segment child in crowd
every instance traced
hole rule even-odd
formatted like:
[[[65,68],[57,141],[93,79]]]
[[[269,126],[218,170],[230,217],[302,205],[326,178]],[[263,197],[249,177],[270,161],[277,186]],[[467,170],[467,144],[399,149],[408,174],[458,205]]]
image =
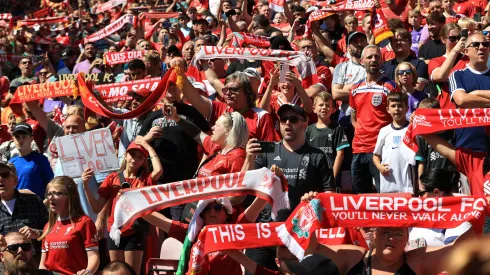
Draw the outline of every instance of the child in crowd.
[[[413,193],[413,181],[414,173],[412,168],[406,160],[401,156],[400,148],[409,123],[406,118],[408,106],[408,96],[404,93],[390,93],[387,98],[387,110],[394,121],[380,130],[375,148],[373,154],[373,160],[374,164],[380,173],[380,185],[378,189],[379,193],[389,193],[406,192]]]
[[[320,149],[326,154],[329,166],[329,168],[333,170],[333,174],[338,186],[345,190],[352,190],[347,186],[347,182],[351,182],[350,177],[346,178],[350,173],[350,161],[344,161],[346,154],[351,155],[350,145],[344,132],[343,127],[339,125],[336,121],[332,121],[330,117],[334,109],[333,104],[333,99],[331,94],[326,92],[320,92],[314,99],[314,112],[318,117],[318,122],[307,127],[305,135],[307,140],[311,145]],[[349,152],[344,152],[345,150]]]
[[[422,20],[422,16],[420,11],[417,9],[412,9],[408,11],[408,22],[410,25],[411,29],[412,43],[411,49],[418,57],[418,54],[419,44],[423,27],[421,24]]]
[[[417,90],[415,88],[418,78],[418,74],[416,70],[415,66],[408,62],[402,62],[396,67],[395,72],[395,83],[400,89],[403,93],[407,94],[408,98],[408,107],[406,115],[408,121],[410,118],[411,114],[415,111],[419,104],[423,99],[428,97],[427,93],[423,91]]]

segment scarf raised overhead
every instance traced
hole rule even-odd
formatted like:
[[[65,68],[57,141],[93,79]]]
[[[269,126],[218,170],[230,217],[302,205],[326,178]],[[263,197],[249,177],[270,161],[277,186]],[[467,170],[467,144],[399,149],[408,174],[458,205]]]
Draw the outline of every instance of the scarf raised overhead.
[[[287,184],[283,182],[268,169],[264,168],[256,170],[222,175],[210,177],[193,179],[155,186],[151,186],[137,189],[126,189],[121,191],[121,195],[117,201],[114,212],[114,223],[111,229],[110,235],[113,240],[119,240],[120,230],[130,227],[133,221],[138,218],[149,214],[154,211],[189,202],[227,196],[242,196],[248,194],[257,196],[267,201],[273,205],[272,210],[272,215],[276,215],[279,210],[289,208],[289,203],[287,195]]]
[[[123,64],[135,59],[142,59],[145,53],[145,51],[126,51],[124,52],[108,52],[104,54],[103,58],[104,64],[111,65]]]
[[[311,234],[320,228],[347,227],[412,227],[435,228],[454,228],[466,221],[477,223],[482,227],[487,206],[486,198],[479,197],[450,197],[428,198],[417,198],[359,195],[327,194],[320,194],[314,199],[308,202],[302,202],[296,208],[285,223],[276,229],[279,238],[298,259],[303,259],[305,251],[308,247]]]
[[[102,29],[86,37],[83,41],[85,43],[90,42],[94,42],[102,39],[120,30],[125,24],[129,24],[136,25],[136,23],[137,17],[132,15],[126,14]]]
[[[428,109],[418,108],[413,115],[413,119],[406,132],[401,149],[402,155],[410,164],[415,165],[415,156],[418,149],[415,137],[418,135],[430,134],[455,129],[490,125],[490,108],[462,109]]]

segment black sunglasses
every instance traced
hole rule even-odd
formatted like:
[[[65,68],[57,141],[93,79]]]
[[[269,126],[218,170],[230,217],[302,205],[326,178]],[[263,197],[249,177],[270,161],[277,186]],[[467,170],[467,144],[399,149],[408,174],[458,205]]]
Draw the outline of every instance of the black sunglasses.
[[[457,36],[448,36],[448,40],[451,42],[455,42],[460,40],[461,39],[461,35]]]
[[[488,48],[490,46],[490,42],[485,41],[483,42],[473,42],[468,45],[468,49],[470,47],[478,48],[476,49],[480,48],[480,45],[486,48]]]
[[[283,123],[287,123],[288,120],[292,123],[294,124],[300,121],[305,121],[297,116],[283,116],[281,117],[280,118],[280,122]]]
[[[220,204],[216,204],[211,208],[212,207],[207,207],[202,211],[204,212],[211,211],[209,210],[213,209],[217,212],[221,211],[224,207],[224,206]]]
[[[242,87],[224,87],[223,89],[222,87],[222,92],[225,94],[229,93],[238,94],[241,88]]]
[[[18,243],[20,244],[16,244],[8,245],[3,251],[3,252],[7,251],[12,254],[17,254],[19,250],[19,246],[23,250],[21,251],[28,252],[32,250],[32,244],[30,243]]]
[[[400,75],[411,74],[414,72],[410,69],[405,69],[407,70],[398,70],[397,74]]]

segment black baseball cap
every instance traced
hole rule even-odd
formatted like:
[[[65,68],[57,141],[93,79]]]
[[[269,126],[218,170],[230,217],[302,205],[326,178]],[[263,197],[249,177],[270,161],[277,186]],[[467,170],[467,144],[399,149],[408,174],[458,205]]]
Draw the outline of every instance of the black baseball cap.
[[[33,131],[31,126],[28,124],[24,122],[22,122],[15,125],[13,132],[14,136],[17,133],[22,134],[26,134],[31,136],[33,135]]]
[[[289,261],[285,261],[286,265],[291,272],[297,275],[322,275],[326,274],[333,275],[340,275],[339,269],[335,263],[330,259],[322,255],[318,254],[313,254],[305,257],[301,262]]]
[[[283,113],[288,110],[292,110],[293,111],[297,114],[301,116],[304,120],[307,120],[307,115],[304,109],[298,105],[292,104],[284,104],[278,109],[277,113],[280,118],[282,114]]]
[[[366,40],[367,38],[367,37],[364,33],[357,31],[354,31],[350,32],[347,36],[347,45],[350,45],[351,40],[356,36],[358,35],[364,37]]]
[[[61,59],[64,60],[75,56],[76,54],[74,50],[71,48],[70,47],[63,49],[63,50],[61,54]]]

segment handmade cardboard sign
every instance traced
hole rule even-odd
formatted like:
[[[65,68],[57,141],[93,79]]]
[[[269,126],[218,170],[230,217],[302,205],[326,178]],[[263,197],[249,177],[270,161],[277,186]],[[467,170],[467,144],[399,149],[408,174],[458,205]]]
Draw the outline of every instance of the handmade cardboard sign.
[[[80,177],[85,169],[90,168],[97,174],[98,174],[119,169],[119,163],[111,135],[110,130],[106,128],[103,128],[83,133],[60,137],[56,139],[56,144],[64,175],[69,176],[73,178]]]

